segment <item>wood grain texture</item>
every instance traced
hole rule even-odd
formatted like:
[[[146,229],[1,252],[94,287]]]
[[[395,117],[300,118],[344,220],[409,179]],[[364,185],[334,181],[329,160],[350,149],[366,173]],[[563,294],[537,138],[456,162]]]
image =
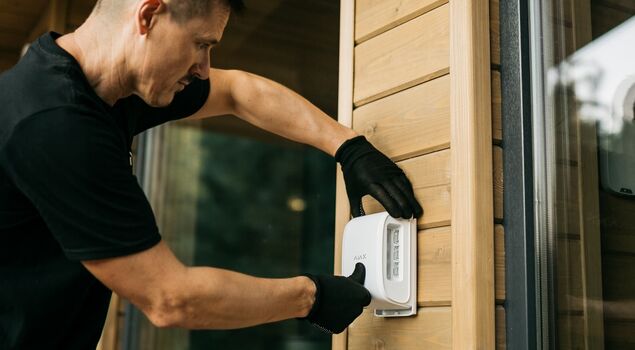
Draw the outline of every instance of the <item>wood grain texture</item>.
[[[355,48],[354,101],[355,105],[359,106],[448,73],[449,61],[449,5],[444,5],[399,26],[359,45]]]
[[[420,231],[418,237],[418,302],[419,306],[449,306],[451,303],[451,290],[452,286],[451,269],[451,228],[448,226]]]
[[[506,350],[506,314],[505,310],[503,306],[497,305],[495,311],[496,333],[496,350]]]
[[[340,5],[339,46],[338,101],[338,122],[347,127],[352,127],[353,97],[353,64],[354,42],[354,2],[350,1],[342,1]],[[341,271],[342,241],[344,227],[350,216],[350,207],[346,192],[341,166],[338,163],[336,177],[336,204],[334,262],[334,273],[340,275]],[[332,336],[332,350],[347,350],[348,331],[345,330],[339,334]]]
[[[365,135],[367,139],[393,160],[396,161],[428,153],[449,147],[450,139],[450,108],[449,104],[450,92],[450,79],[449,74],[383,98],[355,109],[353,113],[353,129],[360,134]]]
[[[419,232],[418,241],[418,300],[419,306],[451,306],[452,283],[451,254],[452,250],[451,243],[451,226],[423,230]],[[496,299],[499,304],[505,301],[505,252],[504,229],[502,225],[496,225],[494,234],[495,250],[495,283]]]
[[[496,65],[500,65],[500,31],[499,0],[490,0],[490,36],[491,62]]]
[[[404,171],[412,183],[415,195],[424,209],[424,214],[418,221],[418,228],[427,228],[444,226],[448,226],[450,222],[450,150],[444,150],[409,159],[397,163]],[[365,196],[362,201],[365,210],[367,214],[379,212],[385,210],[376,200],[369,196]]]
[[[452,341],[454,349],[495,349],[495,326],[494,313],[495,309],[494,266],[493,185],[491,92],[489,0],[467,0],[450,2],[451,32],[451,45],[450,56],[451,86],[452,214],[452,247],[453,251],[452,266],[453,289],[452,300]]]
[[[501,83],[501,75],[499,71],[493,70],[491,78],[492,79],[491,86],[492,108],[492,134],[493,140],[495,144],[501,144],[503,139],[502,128],[502,106]]]
[[[431,307],[419,309],[416,317],[394,318],[381,318],[373,316],[371,310],[367,310],[355,321],[351,325],[348,330],[349,334],[348,350],[366,350],[375,349],[390,350],[451,349],[451,307]]]
[[[357,0],[355,4],[355,41],[358,44],[408,21],[448,2],[447,0]]]
[[[494,209],[494,218],[499,222],[503,221],[504,213],[504,205],[503,201],[504,196],[504,192],[503,159],[503,149],[499,146],[493,146],[493,177]]]
[[[497,303],[501,304],[505,301],[506,297],[505,271],[506,271],[505,241],[504,226],[499,224],[494,226],[494,246],[495,266],[495,294]]]
[[[341,166],[338,163],[337,167],[336,180],[336,199],[335,223],[334,256],[334,274],[341,275],[342,245],[344,227],[350,219],[350,207],[345,187]],[[332,350],[346,350],[348,336],[346,330],[339,334],[333,335],[332,340]]]

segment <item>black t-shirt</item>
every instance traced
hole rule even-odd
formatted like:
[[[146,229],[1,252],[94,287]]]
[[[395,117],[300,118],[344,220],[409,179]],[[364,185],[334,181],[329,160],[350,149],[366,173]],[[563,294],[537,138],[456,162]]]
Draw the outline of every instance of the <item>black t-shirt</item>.
[[[80,261],[127,255],[147,249],[157,244],[160,238],[152,210],[132,171],[128,154],[133,136],[156,125],[191,115],[201,108],[209,95],[210,81],[196,79],[174,98],[173,102],[165,108],[151,108],[135,95],[118,101],[114,106],[107,105],[92,90],[76,60],[54,42],[60,34],[48,33],[39,38],[15,67],[0,75],[0,349],[94,349],[102,329],[111,293],[83,267]]]

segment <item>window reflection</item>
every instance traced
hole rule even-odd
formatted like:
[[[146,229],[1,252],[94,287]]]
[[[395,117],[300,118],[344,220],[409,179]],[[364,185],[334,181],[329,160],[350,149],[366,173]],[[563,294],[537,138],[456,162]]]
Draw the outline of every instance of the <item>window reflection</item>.
[[[542,75],[544,105],[533,107],[545,112],[533,116],[544,120],[543,129],[538,130],[536,161],[536,168],[545,170],[536,174],[537,188],[543,195],[547,209],[542,214],[546,223],[544,231],[538,232],[539,260],[538,292],[542,304],[542,334],[549,335],[542,339],[543,348],[574,349],[635,349],[635,282],[635,251],[635,127],[633,117],[635,106],[635,16],[635,3],[622,1],[554,0],[543,7],[534,6],[532,16],[540,16],[540,30],[543,41],[537,44],[543,71],[531,72],[534,77]],[[542,80],[534,78],[534,85]]]

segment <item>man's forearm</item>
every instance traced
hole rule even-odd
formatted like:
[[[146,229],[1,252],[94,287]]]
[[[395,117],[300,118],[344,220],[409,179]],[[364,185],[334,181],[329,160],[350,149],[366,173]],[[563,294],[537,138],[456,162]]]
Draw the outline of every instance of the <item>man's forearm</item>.
[[[293,318],[306,316],[313,305],[315,294],[315,285],[310,279],[303,277],[280,279],[270,279],[260,278],[222,269],[203,267],[193,267],[188,269],[180,282],[169,287],[168,297],[157,310],[148,311],[157,318],[159,325],[192,329],[229,329],[246,327]]]
[[[265,78],[242,71],[232,86],[232,94],[235,105],[235,114],[242,119],[258,127],[295,141],[311,145],[333,156],[342,143],[357,135],[354,131],[338,123],[301,96],[289,89],[279,84]]]

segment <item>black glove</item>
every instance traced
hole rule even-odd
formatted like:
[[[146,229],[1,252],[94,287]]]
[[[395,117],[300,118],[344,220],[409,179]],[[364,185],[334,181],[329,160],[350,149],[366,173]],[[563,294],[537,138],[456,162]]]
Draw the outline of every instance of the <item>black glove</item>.
[[[313,280],[316,286],[316,298],[311,310],[305,318],[319,328],[329,333],[340,333],[362,313],[362,308],[370,304],[371,296],[369,292],[363,285],[365,277],[365,266],[361,263],[357,263],[354,271],[349,277],[325,275],[315,275],[305,274],[305,276]]]
[[[351,213],[353,217],[364,215],[361,199],[365,194],[370,194],[380,202],[392,217],[403,218],[420,217],[424,211],[415,198],[411,184],[403,172],[398,166],[366,140],[365,136],[358,136],[344,142],[336,152],[335,158],[342,166],[347,193],[351,208]]]

